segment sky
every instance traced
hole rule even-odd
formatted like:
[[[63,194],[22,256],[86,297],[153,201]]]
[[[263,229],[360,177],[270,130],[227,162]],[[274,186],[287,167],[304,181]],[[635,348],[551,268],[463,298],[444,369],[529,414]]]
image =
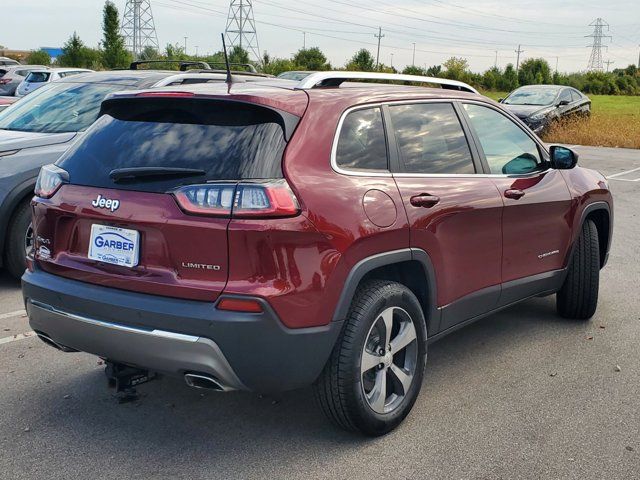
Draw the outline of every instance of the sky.
[[[638,62],[640,47],[640,2],[636,0],[591,1],[587,0],[486,1],[480,0],[430,1],[408,0],[254,0],[253,7],[260,50],[276,57],[288,57],[304,45],[320,47],[334,66],[342,66],[359,48],[366,48],[376,55],[378,27],[382,28],[380,62],[400,68],[413,63],[413,51],[415,42],[415,64],[422,67],[440,64],[452,56],[465,57],[473,71],[483,71],[497,63],[500,68],[516,61],[516,50],[521,44],[521,58],[542,57],[562,72],[585,71],[589,59],[591,38],[585,38],[594,31],[590,24],[599,16],[608,23],[610,39],[604,40],[603,60],[611,60],[610,69]],[[61,46],[74,31],[90,46],[97,46],[101,36],[101,12],[104,0],[0,0],[0,45],[14,49],[32,49]],[[163,47],[168,43],[186,44],[189,54],[213,52],[221,49],[220,33],[224,31],[230,2],[223,0],[150,0],[159,43]],[[127,0],[114,0],[122,16]]]

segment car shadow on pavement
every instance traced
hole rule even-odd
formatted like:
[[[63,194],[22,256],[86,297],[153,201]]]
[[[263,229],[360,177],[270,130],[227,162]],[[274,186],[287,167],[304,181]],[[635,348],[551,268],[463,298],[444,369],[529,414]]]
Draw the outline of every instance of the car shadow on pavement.
[[[0,291],[4,291],[19,290],[20,288],[20,280],[16,279],[10,275],[4,270],[0,270]]]
[[[94,358],[81,354],[64,354],[78,356],[76,372],[67,370],[61,378],[51,377],[43,365],[41,374],[50,380],[24,384],[24,411],[35,410],[42,415],[38,429],[52,432],[65,451],[108,451],[111,456],[142,462],[151,455],[160,459],[157,467],[174,468],[184,462],[200,461],[216,466],[219,472],[238,471],[238,458],[250,465],[275,465],[285,449],[293,469],[297,451],[309,461],[313,451],[322,453],[313,461],[338,463],[340,455],[350,455],[379,441],[344,432],[331,425],[316,406],[311,388],[275,396],[238,393],[222,394],[189,388],[181,380],[166,378],[139,387],[139,401],[120,405],[107,388],[102,368]],[[423,390],[409,421],[386,438],[402,435],[404,429],[425,428],[438,410],[430,404],[432,395],[447,395],[453,383],[458,389],[468,375],[478,376],[478,370],[495,368],[495,362],[508,362],[510,356],[525,356],[532,344],[582,332],[585,325],[560,319],[555,313],[554,303],[552,297],[532,300],[489,317],[449,336],[431,346]],[[44,358],[63,354],[50,350]]]

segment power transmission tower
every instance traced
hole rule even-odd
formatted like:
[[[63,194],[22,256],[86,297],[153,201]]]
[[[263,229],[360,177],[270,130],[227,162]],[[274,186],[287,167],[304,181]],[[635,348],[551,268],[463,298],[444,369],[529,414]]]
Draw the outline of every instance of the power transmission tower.
[[[121,28],[121,33],[125,40],[126,48],[132,52],[135,60],[139,59],[144,48],[151,47],[158,51],[159,47],[154,20],[149,0],[127,0]]]
[[[378,70],[379,63],[380,47],[381,40],[384,36],[386,36],[381,33],[381,27],[379,27],[379,31],[378,34],[374,34],[374,36],[378,41],[377,46],[376,65],[375,69]]]
[[[520,71],[519,70],[520,55],[525,51],[521,49],[521,45],[518,45],[518,49],[514,51],[517,53],[517,57],[516,72]]]
[[[602,62],[607,66],[606,70],[607,74],[609,72],[609,68],[610,64],[615,63],[615,61],[609,60]]]
[[[588,25],[594,27],[594,31],[591,35],[585,36],[588,37],[593,38],[593,43],[589,45],[592,49],[587,68],[590,71],[602,71],[603,69],[602,48],[608,49],[608,47],[602,45],[602,38],[611,38],[611,36],[602,34],[605,26],[608,32],[610,26],[602,18],[598,18]]]
[[[261,62],[261,58],[260,53],[253,11],[252,0],[232,0],[230,4],[227,22],[225,32],[228,42],[230,48],[238,46],[245,50],[259,62]]]

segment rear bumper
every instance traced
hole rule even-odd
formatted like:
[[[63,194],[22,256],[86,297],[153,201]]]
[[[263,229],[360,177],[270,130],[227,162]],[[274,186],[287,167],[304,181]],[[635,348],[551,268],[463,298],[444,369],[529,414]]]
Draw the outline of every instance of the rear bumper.
[[[257,314],[217,311],[214,303],[175,299],[131,292],[87,284],[38,271],[26,272],[22,279],[23,293],[31,327],[56,343],[69,349],[87,352],[115,361],[174,376],[182,376],[186,373],[202,373],[216,377],[225,388],[265,392],[289,390],[309,385],[317,378],[330,354],[341,328],[340,321],[327,326],[305,329],[286,329],[267,303],[262,300],[264,312]]]

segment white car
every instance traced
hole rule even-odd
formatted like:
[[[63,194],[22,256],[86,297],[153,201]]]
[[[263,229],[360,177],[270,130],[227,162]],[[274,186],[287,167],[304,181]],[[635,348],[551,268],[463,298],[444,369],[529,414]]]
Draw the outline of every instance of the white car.
[[[92,72],[93,70],[76,68],[54,68],[50,69],[32,70],[19,85],[16,90],[15,96],[22,97],[36,90],[46,84],[59,79],[79,74]]]

